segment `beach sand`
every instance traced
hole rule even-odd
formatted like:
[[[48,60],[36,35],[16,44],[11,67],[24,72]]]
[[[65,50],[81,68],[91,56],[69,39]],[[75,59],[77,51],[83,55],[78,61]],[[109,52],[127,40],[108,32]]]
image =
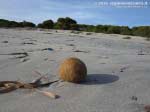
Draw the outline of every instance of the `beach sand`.
[[[37,92],[33,92],[29,90],[17,90],[13,92],[5,94],[0,95],[0,112],[144,112],[143,108],[145,104],[146,105],[150,104],[150,57],[150,42],[147,41],[142,37],[129,36],[133,38],[130,39],[123,39],[125,35],[108,34],[96,33],[87,34],[86,32],[82,32],[78,34],[72,33],[69,31],[58,30],[57,32],[54,30],[36,30],[14,29],[0,29],[0,81],[9,80],[17,80],[25,82],[30,82],[39,76],[33,72],[38,71],[43,74],[48,74],[49,80],[54,80],[58,79],[58,69],[59,65],[65,58],[72,57],[76,57],[82,60],[87,66],[88,74],[86,82],[80,84],[76,84],[65,82],[60,81],[51,85],[47,88],[43,88],[41,90],[50,91],[59,95],[60,97],[57,99],[52,99]]]

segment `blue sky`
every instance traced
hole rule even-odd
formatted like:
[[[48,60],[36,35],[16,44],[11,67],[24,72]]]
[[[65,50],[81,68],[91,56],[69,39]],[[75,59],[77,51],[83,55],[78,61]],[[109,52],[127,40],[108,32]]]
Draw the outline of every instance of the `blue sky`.
[[[98,2],[102,2],[102,0],[7,0],[1,0],[0,9],[0,18],[12,20],[21,21],[25,20],[34,22],[36,24],[41,22],[44,20],[51,19],[55,21],[60,17],[71,17],[75,19],[78,23],[89,24],[95,24],[93,25],[102,24],[123,25],[130,26],[130,27],[134,26],[145,25],[150,25],[150,7],[146,8],[118,8],[110,6],[105,6],[101,7],[96,4]],[[103,0],[104,1],[106,2],[117,1],[115,0]],[[117,0],[120,1],[128,1],[126,0]],[[129,0],[132,1],[138,1],[136,0]]]

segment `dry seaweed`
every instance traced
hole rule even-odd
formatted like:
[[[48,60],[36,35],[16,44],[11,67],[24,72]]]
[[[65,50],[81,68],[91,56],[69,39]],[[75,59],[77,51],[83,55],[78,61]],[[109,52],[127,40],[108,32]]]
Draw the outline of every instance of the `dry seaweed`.
[[[45,91],[41,91],[37,89],[39,88],[46,87],[53,83],[57,82],[60,80],[51,81],[45,82],[47,83],[42,83],[42,82],[41,80],[46,77],[44,76],[40,76],[39,78],[30,83],[26,83],[18,81],[0,81],[0,94],[8,93],[14,91],[18,89],[32,89],[44,94],[45,95],[46,95],[53,98],[57,98],[58,96],[53,93]],[[41,73],[37,72],[35,72],[39,74]]]

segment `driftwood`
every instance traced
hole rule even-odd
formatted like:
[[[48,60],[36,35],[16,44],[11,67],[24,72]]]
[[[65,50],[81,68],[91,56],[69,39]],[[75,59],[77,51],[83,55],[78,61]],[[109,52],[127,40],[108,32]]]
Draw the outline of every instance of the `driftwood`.
[[[45,91],[42,91],[37,88],[39,88],[46,87],[53,83],[57,82],[60,80],[51,81],[45,82],[47,83],[42,83],[42,82],[41,80],[45,77],[43,76],[40,77],[32,82],[30,83],[25,83],[18,81],[0,81],[0,94],[8,93],[16,90],[17,89],[32,89],[37,91],[45,95],[53,98],[57,98],[58,96],[53,93]],[[37,72],[35,72],[39,74],[41,73]]]

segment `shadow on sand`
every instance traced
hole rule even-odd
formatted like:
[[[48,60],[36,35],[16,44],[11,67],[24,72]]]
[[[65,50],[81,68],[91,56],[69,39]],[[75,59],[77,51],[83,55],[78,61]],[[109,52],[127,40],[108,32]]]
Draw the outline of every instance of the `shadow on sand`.
[[[119,80],[119,77],[115,75],[105,74],[88,74],[86,81],[81,83],[81,84],[85,85],[83,84],[88,85],[92,85],[103,84],[112,83]]]

